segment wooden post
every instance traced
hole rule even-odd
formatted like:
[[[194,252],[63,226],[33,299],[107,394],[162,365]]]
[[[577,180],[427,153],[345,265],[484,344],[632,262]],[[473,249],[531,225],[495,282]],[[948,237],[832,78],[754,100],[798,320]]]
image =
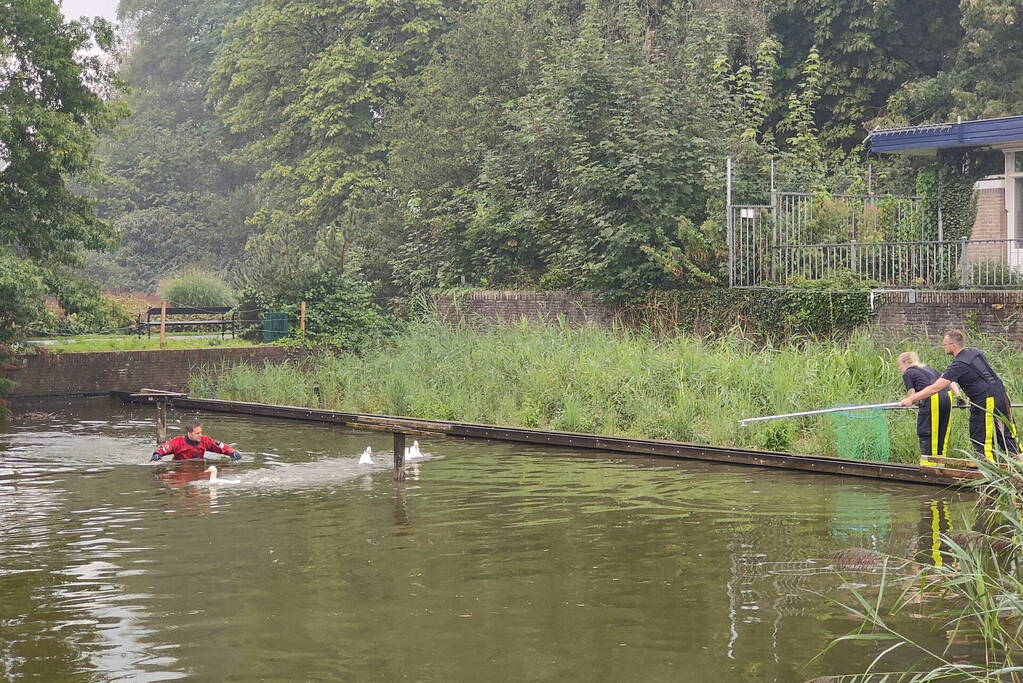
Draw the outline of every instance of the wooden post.
[[[304,336],[305,331],[306,311],[306,302],[302,301],[300,305],[300,333]]]
[[[164,348],[165,342],[166,320],[166,312],[167,304],[164,299],[161,303],[160,335],[159,342],[160,348]]]
[[[400,432],[394,432],[394,438],[393,442],[394,448],[394,480],[399,481],[405,478],[404,458],[405,442],[405,435]]]
[[[157,402],[157,441],[158,445],[163,444],[167,439],[167,402],[162,400]]]

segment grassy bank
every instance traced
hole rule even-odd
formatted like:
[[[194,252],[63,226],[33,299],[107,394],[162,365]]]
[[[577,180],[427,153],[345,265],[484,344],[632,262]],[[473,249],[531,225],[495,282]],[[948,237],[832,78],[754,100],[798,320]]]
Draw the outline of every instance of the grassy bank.
[[[736,336],[711,341],[688,337],[661,340],[645,334],[522,324],[479,330],[426,323],[415,326],[383,347],[360,356],[324,355],[307,371],[288,364],[260,369],[241,366],[213,381],[207,376],[192,377],[191,390],[194,395],[389,414],[773,449],[801,453],[836,454],[834,430],[827,417],[769,422],[740,428],[739,418],[812,409],[840,404],[895,401],[905,393],[893,359],[903,350],[918,349],[923,360],[941,369],[948,363],[935,341],[882,346],[863,333],[846,342],[818,341],[764,348]],[[893,460],[916,461],[915,411],[890,411],[887,415],[892,436]],[[1011,394],[1017,396],[1014,379],[1023,369],[1023,354],[1008,351],[991,354],[994,363],[1004,374]],[[952,448],[967,448],[965,412],[956,410]]]

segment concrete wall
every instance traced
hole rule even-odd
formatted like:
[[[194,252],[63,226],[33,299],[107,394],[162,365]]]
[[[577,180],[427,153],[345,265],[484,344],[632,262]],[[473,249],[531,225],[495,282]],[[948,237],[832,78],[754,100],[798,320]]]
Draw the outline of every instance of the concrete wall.
[[[261,365],[267,362],[278,363],[288,359],[300,361],[308,357],[305,351],[274,346],[255,347],[193,349],[181,350],[44,354],[20,356],[14,361],[15,369],[1,372],[3,376],[18,382],[8,396],[17,398],[95,394],[105,393],[112,390],[133,391],[144,388],[178,391],[186,390],[189,375],[202,369],[215,372],[226,366],[241,364]]]

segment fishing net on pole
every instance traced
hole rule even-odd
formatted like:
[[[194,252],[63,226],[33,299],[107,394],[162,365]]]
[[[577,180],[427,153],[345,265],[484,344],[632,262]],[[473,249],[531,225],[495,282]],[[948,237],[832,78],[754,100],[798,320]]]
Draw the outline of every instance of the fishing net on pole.
[[[882,462],[890,462],[891,452],[887,419],[881,409],[868,409],[853,411],[841,411],[828,414],[835,431],[837,452],[840,457],[849,459]]]

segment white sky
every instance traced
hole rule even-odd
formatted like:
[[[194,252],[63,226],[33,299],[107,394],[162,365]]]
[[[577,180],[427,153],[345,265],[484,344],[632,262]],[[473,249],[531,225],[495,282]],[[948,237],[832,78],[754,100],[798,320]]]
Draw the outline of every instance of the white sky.
[[[116,21],[116,12],[118,0],[61,0],[62,10],[66,18],[76,19],[82,16],[102,16],[112,21]]]

